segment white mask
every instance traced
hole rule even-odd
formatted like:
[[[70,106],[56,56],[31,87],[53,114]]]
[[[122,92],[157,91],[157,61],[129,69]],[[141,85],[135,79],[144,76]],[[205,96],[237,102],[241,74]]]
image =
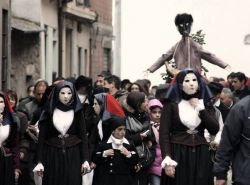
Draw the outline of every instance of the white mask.
[[[5,103],[3,97],[0,97],[0,113],[3,113],[5,107]]]
[[[70,88],[69,87],[65,87],[61,89],[59,93],[59,98],[60,102],[66,105],[71,101],[72,97],[72,92]]]
[[[182,87],[183,85],[183,90],[186,94],[191,95],[196,93],[198,89],[198,83],[197,78],[194,73],[188,73],[185,77],[183,81]]]

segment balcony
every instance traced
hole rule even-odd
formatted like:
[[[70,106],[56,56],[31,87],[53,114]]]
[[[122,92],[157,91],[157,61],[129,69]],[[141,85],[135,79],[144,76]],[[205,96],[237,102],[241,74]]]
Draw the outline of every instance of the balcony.
[[[65,6],[63,7],[63,11],[67,16],[76,18],[77,20],[82,21],[95,22],[96,20],[97,14],[93,11],[88,8],[89,7],[79,6],[75,6],[77,5],[73,2],[72,2],[65,4]]]

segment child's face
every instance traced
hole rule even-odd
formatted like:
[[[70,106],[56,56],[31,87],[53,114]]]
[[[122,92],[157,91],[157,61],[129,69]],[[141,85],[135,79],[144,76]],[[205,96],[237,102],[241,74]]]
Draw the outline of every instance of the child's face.
[[[121,126],[117,128],[112,132],[112,135],[117,139],[123,139],[125,136],[126,131],[125,126]]]
[[[150,116],[153,122],[159,123],[160,121],[161,113],[161,109],[158,107],[154,108],[150,111]]]

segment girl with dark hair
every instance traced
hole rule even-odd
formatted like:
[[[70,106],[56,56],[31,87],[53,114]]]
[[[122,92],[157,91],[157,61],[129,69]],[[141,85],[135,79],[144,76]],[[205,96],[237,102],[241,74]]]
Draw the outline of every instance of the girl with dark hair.
[[[209,145],[204,137],[204,130],[207,129],[210,134],[215,135],[219,129],[219,124],[214,116],[210,115],[206,108],[206,105],[209,101],[212,95],[199,73],[191,69],[185,69],[179,73],[167,93],[166,97],[170,102],[164,105],[161,116],[159,133],[160,137],[160,143],[163,161],[162,166],[166,172],[162,174],[161,185],[184,185],[188,184],[193,185],[213,185],[212,165],[211,156],[209,150]]]
[[[19,166],[19,153],[18,138],[17,125],[12,114],[13,112],[11,107],[7,96],[2,92],[0,92],[0,185],[13,185],[15,182],[15,178],[16,180],[18,179],[21,172]]]
[[[44,109],[39,121],[39,130],[40,128],[38,143],[37,159],[38,163],[34,170],[38,175],[42,176],[42,185],[82,185],[82,175],[86,174],[89,169],[88,158],[88,152],[85,123],[82,114],[82,108],[81,103],[77,95],[76,91],[71,82],[64,81],[55,85],[51,94],[50,101]]]
[[[128,109],[125,114],[126,114],[126,120],[127,138],[131,140],[136,148],[138,149],[137,152],[140,158],[138,163],[135,167],[134,180],[135,181],[137,185],[147,185],[148,183],[148,179],[146,178],[148,174],[148,169],[152,163],[154,159],[155,153],[155,147],[156,143],[155,138],[150,125],[150,121],[148,113],[148,101],[146,96],[145,93],[141,92],[133,92],[129,93],[126,100],[128,107]],[[140,157],[139,150],[141,146],[150,150],[151,157],[147,159],[146,158]]]
[[[133,83],[132,83],[128,89],[128,92],[144,92],[143,88],[142,87],[139,83],[135,82]]]

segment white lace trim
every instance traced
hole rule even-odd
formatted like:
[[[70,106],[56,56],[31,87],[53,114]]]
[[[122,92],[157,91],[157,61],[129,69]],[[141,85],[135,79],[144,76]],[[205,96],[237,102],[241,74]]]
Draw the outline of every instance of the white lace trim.
[[[190,101],[184,100],[180,100],[182,101],[178,104],[179,112],[179,116],[182,123],[191,130],[193,130],[197,127],[198,127],[201,122],[201,120],[199,116],[199,111],[204,109],[204,107],[203,100],[199,100],[200,102],[196,108],[193,107],[189,102]]]
[[[70,110],[66,112],[64,112],[58,109],[55,109],[53,115],[53,123],[56,129],[63,135],[65,135],[67,132],[73,121],[74,115],[74,111],[72,110]]]

